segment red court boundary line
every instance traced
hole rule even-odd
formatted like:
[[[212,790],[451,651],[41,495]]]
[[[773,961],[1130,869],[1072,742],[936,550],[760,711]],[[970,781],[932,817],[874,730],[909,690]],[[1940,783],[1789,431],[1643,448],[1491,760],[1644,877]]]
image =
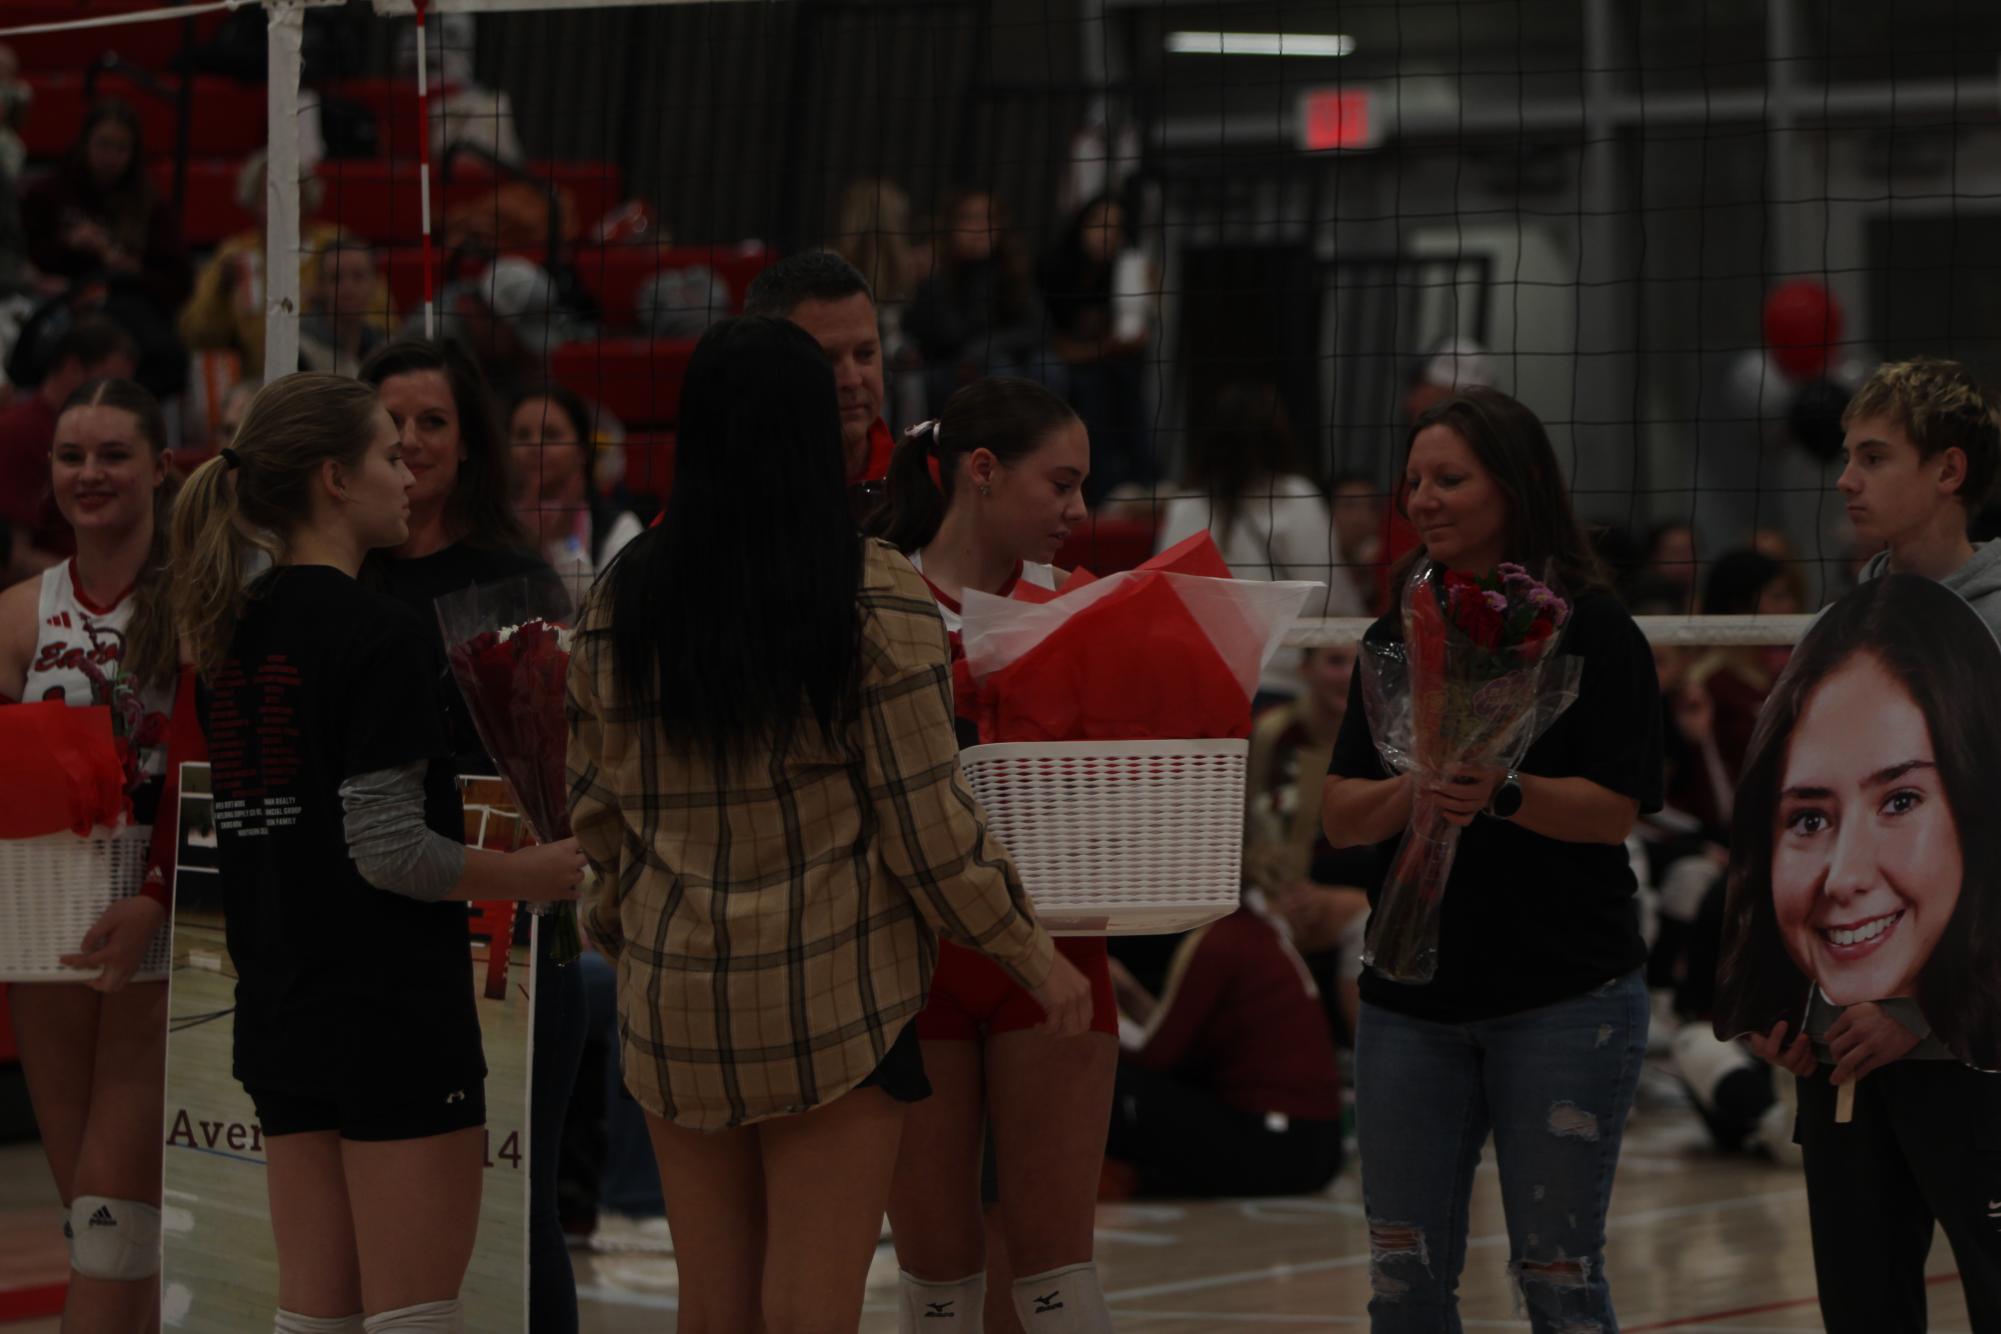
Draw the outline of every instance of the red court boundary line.
[[[1624,1327],[1626,1334],[1640,1334],[1719,1322],[1739,1317],[1766,1314],[1818,1304],[1818,1297],[1773,1302],[1678,1318],[1644,1325]],[[1960,1281],[1960,1274],[1955,1272],[1926,1277],[1926,1286]]]
[[[51,1284],[0,1290],[0,1322],[11,1322],[61,1314],[66,1296],[66,1281]]]

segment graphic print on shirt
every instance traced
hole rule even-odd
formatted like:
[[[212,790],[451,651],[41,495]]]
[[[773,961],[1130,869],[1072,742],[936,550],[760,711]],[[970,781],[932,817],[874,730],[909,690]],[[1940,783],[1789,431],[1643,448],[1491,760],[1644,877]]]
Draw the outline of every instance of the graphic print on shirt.
[[[302,684],[298,669],[284,655],[272,654],[246,673],[244,664],[232,659],[215,675],[208,724],[208,737],[216,794],[214,813],[217,828],[237,838],[257,838],[297,824],[300,805],[299,781],[302,769],[299,722]]]
[[[134,604],[129,592],[108,606],[99,606],[87,598],[76,581],[72,562],[66,561],[43,572],[38,607],[38,635],[20,696],[25,701],[60,701],[75,707],[103,706],[113,710],[114,731],[127,767],[128,782],[163,777],[171,688],[142,688],[124,671],[128,627]]]

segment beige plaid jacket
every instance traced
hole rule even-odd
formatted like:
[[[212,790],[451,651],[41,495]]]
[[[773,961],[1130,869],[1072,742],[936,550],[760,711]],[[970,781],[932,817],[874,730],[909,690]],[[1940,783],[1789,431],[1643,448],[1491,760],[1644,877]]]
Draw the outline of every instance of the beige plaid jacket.
[[[954,737],[946,635],[923,580],[892,547],[869,542],[858,608],[862,620],[859,712],[833,747],[809,723],[782,760],[760,756],[731,767],[733,787],[721,788],[709,758],[665,742],[650,714],[624,705],[614,678],[605,583],[583,609],[570,667],[568,772],[574,831],[600,881],[585,916],[590,937],[617,963],[624,1080],[643,1107],[686,1128],[716,1130],[826,1104],[866,1078],[926,1000],[939,935],[988,954],[1028,988],[1040,985],[1053,965],[1053,943],[1034,918],[1020,881],[963,781]]]

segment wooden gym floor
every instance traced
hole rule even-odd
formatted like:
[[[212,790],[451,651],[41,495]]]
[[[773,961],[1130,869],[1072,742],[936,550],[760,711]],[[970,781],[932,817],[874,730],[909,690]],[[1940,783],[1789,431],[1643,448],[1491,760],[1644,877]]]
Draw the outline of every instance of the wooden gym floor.
[[[1626,1142],[1613,1209],[1608,1262],[1625,1334],[1688,1329],[1694,1334],[1766,1334],[1819,1330],[1803,1186],[1797,1171],[1750,1158],[1718,1156],[1666,1077],[1652,1073]],[[1105,1205],[1099,1212],[1098,1253],[1104,1283],[1122,1333],[1367,1329],[1367,1244],[1357,1180],[1348,1172],[1325,1195],[1291,1200]],[[0,1146],[0,1289],[46,1281],[62,1271],[54,1194],[35,1145]],[[675,1281],[671,1257],[634,1251],[598,1255],[576,1250],[585,1334],[672,1331]],[[1505,1271],[1507,1249],[1493,1169],[1487,1163],[1476,1188],[1470,1254],[1462,1286],[1462,1309],[1468,1330],[1524,1330]],[[1934,1334],[1966,1334],[1968,1324],[1950,1252],[1940,1236],[1929,1265]],[[894,1331],[894,1261],[884,1245],[872,1276],[864,1334]],[[57,1330],[54,1319],[0,1325],[9,1334]]]

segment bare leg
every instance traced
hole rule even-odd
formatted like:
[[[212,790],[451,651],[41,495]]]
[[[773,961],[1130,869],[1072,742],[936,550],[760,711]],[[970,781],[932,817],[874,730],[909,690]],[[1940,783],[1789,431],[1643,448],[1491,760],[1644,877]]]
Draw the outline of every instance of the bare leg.
[[[758,1330],[765,1213],[763,1174],[756,1129],[740,1129],[707,1134],[684,1129],[648,1112],[647,1123],[656,1158],[679,1277],[679,1309],[677,1327],[681,1334],[739,1334]]]
[[[361,1275],[339,1137],[333,1130],[266,1137],[265,1142],[269,1204],[279,1272],[278,1307],[300,1315],[331,1319],[352,1315],[363,1310]]]
[[[1014,1276],[1030,1275],[1092,1260],[1096,1195],[1108,1129],[1117,1051],[1116,1038],[1095,1032],[1064,1039],[1023,1031],[997,1035],[987,1046],[988,1104],[993,1119],[1000,1180],[1000,1204]]]
[[[906,1107],[878,1088],[856,1089],[828,1104],[799,1115],[774,1119],[758,1126],[768,1207],[762,1310],[767,1334],[852,1334],[860,1321],[867,1275],[894,1175]]]
[[[363,1308],[370,1314],[457,1299],[473,1252],[482,1193],[484,1128],[473,1127],[424,1138],[377,1142],[344,1140],[340,1146],[360,1267]]]
[[[951,1282],[980,1272],[985,1263],[985,1229],[981,1211],[979,1186],[985,1122],[985,1058],[980,1044],[966,1041],[928,1041],[921,1044],[926,1077],[934,1090],[931,1097],[908,1107],[888,1209],[899,1265],[914,1277],[931,1282]]]

